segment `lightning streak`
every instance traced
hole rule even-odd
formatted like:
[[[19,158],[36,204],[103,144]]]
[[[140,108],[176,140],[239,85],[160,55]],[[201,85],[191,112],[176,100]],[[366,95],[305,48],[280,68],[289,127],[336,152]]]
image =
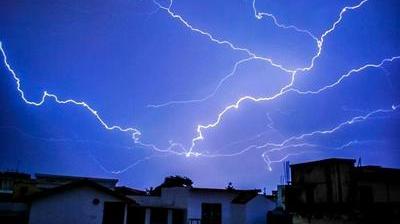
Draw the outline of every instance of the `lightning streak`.
[[[271,161],[268,156],[268,152],[269,153],[276,151],[280,151],[287,148],[308,146],[309,147],[316,147],[319,145],[305,143],[297,144],[298,143],[292,144],[287,144],[294,141],[303,140],[310,137],[317,135],[324,135],[331,134],[340,130],[350,125],[361,122],[365,121],[373,116],[377,114],[384,113],[388,113],[395,112],[400,106],[400,105],[392,105],[390,109],[378,109],[368,113],[364,115],[357,116],[347,121],[341,123],[335,127],[327,130],[319,130],[297,136],[290,137],[278,144],[271,143],[267,143],[263,145],[254,148],[260,149],[265,148],[269,146],[274,146],[274,148],[264,152],[262,155],[263,158],[268,158],[268,160],[263,159],[267,164],[269,170],[272,170],[271,164],[275,162],[280,162],[289,157],[291,154],[286,155],[283,159],[276,161]],[[360,141],[353,140],[343,145],[333,149],[340,150],[346,148],[354,144],[360,143]]]
[[[396,56],[382,60],[379,64],[367,64],[363,66],[356,69],[353,69],[348,72],[340,77],[337,81],[329,85],[323,87],[317,90],[311,91],[313,90],[302,91],[295,88],[282,88],[280,92],[272,96],[268,97],[260,97],[258,98],[250,96],[246,96],[241,98],[234,104],[227,106],[223,111],[219,113],[217,118],[214,122],[207,125],[198,125],[197,130],[198,136],[192,140],[192,144],[187,156],[190,156],[190,154],[197,142],[204,139],[203,134],[203,130],[216,127],[222,120],[224,115],[229,111],[234,109],[238,109],[241,103],[245,101],[261,102],[266,101],[270,101],[282,96],[290,92],[293,92],[301,95],[318,94],[322,92],[332,88],[340,84],[344,80],[349,77],[364,70],[368,68],[377,68],[381,67],[384,63],[388,62],[392,62],[400,58],[400,56]]]
[[[116,125],[110,125],[103,119],[95,109],[85,102],[72,99],[62,99],[55,94],[44,91],[39,101],[32,101],[27,98],[22,88],[20,79],[9,63],[1,41],[0,44],[0,50],[2,54],[4,63],[7,69],[12,75],[16,83],[17,90],[23,101],[27,104],[38,107],[43,105],[47,99],[52,100],[58,104],[69,104],[85,108],[106,130],[123,132],[131,134],[132,138],[137,145],[160,152],[168,152],[176,155],[212,157],[229,156],[236,156],[246,152],[252,149],[270,149],[262,154],[262,157],[271,170],[270,165],[275,162],[268,157],[268,153],[289,148],[306,147],[315,147],[317,146],[309,143],[297,143],[313,136],[331,134],[343,128],[356,123],[364,121],[376,114],[392,112],[398,109],[400,105],[393,105],[391,109],[378,109],[369,113],[355,117],[347,121],[341,123],[333,128],[325,130],[317,130],[312,132],[290,137],[279,143],[266,143],[262,145],[253,144],[239,152],[231,154],[205,154],[193,151],[198,142],[204,140],[204,131],[216,127],[222,122],[225,115],[230,111],[239,109],[242,102],[261,102],[274,100],[290,92],[302,95],[316,95],[335,87],[351,76],[364,70],[370,68],[380,68],[384,63],[396,61],[400,56],[383,59],[380,63],[375,64],[369,63],[357,68],[353,69],[341,76],[337,81],[316,90],[300,90],[293,87],[297,75],[301,72],[307,72],[313,69],[316,61],[321,55],[326,37],[334,31],[342,21],[346,12],[358,9],[369,0],[364,0],[353,6],[347,6],[342,9],[338,17],[333,24],[318,37],[308,30],[299,28],[293,25],[287,25],[282,23],[271,13],[259,11],[256,7],[256,0],[252,1],[254,16],[259,20],[266,18],[271,19],[274,25],[282,29],[289,29],[297,32],[306,34],[316,42],[317,50],[306,67],[290,68],[276,62],[271,58],[257,55],[250,49],[239,46],[228,40],[221,39],[217,38],[212,34],[196,27],[183,17],[172,10],[173,0],[170,0],[168,6],[164,6],[155,0],[153,0],[154,4],[162,11],[166,12],[169,16],[176,20],[191,31],[203,36],[213,43],[225,46],[234,51],[246,54],[247,57],[236,62],[233,67],[230,73],[223,77],[218,83],[215,89],[207,96],[199,99],[179,101],[171,101],[163,104],[155,105],[148,105],[148,107],[158,108],[175,104],[181,104],[202,102],[213,97],[228,79],[234,76],[239,66],[253,60],[260,60],[290,75],[290,82],[282,87],[280,90],[270,96],[263,97],[245,96],[238,99],[233,103],[227,106],[219,112],[214,120],[207,124],[198,124],[196,130],[196,135],[191,141],[191,146],[187,149],[181,143],[170,142],[167,149],[160,149],[155,144],[144,143],[139,140],[141,133],[138,129],[131,127],[124,127]],[[102,166],[104,170],[116,174],[122,173],[134,166],[136,163],[120,171],[109,171]],[[358,142],[354,141],[337,148],[345,148]],[[283,159],[296,154],[292,153],[286,155]],[[148,157],[139,161],[144,161],[153,157]],[[268,124],[273,130],[272,124]]]
[[[92,155],[90,155],[91,157],[104,172],[116,175],[124,173],[130,169],[131,169],[142,163],[152,159],[155,158],[161,158],[169,156],[167,155],[159,156],[153,155],[145,157],[142,159],[138,160],[122,169],[118,170],[111,170],[105,167],[97,158]]]
[[[224,45],[235,51],[238,51],[246,54],[250,57],[268,62],[271,66],[278,68],[283,71],[288,73],[292,73],[296,71],[293,70],[288,68],[286,68],[282,65],[274,62],[271,58],[258,56],[253,52],[250,49],[236,46],[235,44],[230,41],[226,40],[221,40],[216,38],[210,33],[206,31],[204,31],[194,26],[182,16],[172,11],[173,0],[170,0],[170,5],[169,3],[168,7],[162,5],[158,2],[155,0],[153,0],[154,4],[158,6],[161,9],[168,13],[172,18],[176,19],[186,27],[192,31],[196,33],[200,34],[206,37],[212,42],[220,45]]]
[[[310,71],[314,66],[316,59],[320,57],[322,50],[325,37],[335,30],[337,26],[342,20],[345,13],[349,10],[356,10],[369,0],[364,0],[354,6],[347,6],[342,9],[336,21],[318,38],[308,30],[301,29],[293,25],[286,25],[278,22],[277,18],[273,14],[264,12],[259,12],[256,7],[256,0],[253,0],[253,8],[254,14],[257,19],[261,19],[265,16],[271,18],[276,26],[283,29],[292,29],[301,33],[305,33],[315,41],[317,46],[317,51],[310,61],[310,65],[302,68],[297,68],[293,69],[287,68],[282,65],[275,63],[272,59],[259,56],[254,53],[249,49],[240,47],[236,47],[233,43],[227,40],[221,40],[217,39],[210,33],[195,27],[186,20],[180,15],[176,14],[171,8],[173,4],[173,0],[170,0],[169,6],[165,7],[155,0],[152,1],[161,9],[167,12],[171,17],[176,19],[192,31],[208,37],[208,39],[217,44],[229,46],[232,50],[238,51],[242,51],[248,54],[251,57],[240,60],[235,63],[231,72],[220,80],[216,88],[208,95],[200,99],[182,100],[175,100],[160,104],[151,104],[147,107],[154,108],[158,108],[178,104],[184,104],[204,102],[214,96],[226,80],[233,76],[236,72],[237,68],[240,64],[254,60],[259,60],[267,62],[285,72],[291,74],[291,82],[286,86],[283,89],[291,87],[295,81],[295,77],[298,72],[303,72]]]
[[[250,57],[237,61],[234,65],[232,71],[222,79],[219,82],[214,90],[210,94],[205,97],[199,99],[185,100],[179,100],[171,101],[161,104],[153,104],[147,105],[147,107],[154,108],[158,108],[167,106],[175,104],[183,104],[194,103],[203,102],[215,96],[218,91],[225,82],[235,74],[239,66],[240,65],[251,60],[252,60],[256,59],[254,57]]]
[[[356,140],[352,140],[342,145],[336,147],[320,145],[316,144],[305,143],[293,144],[285,146],[282,147],[278,149],[278,151],[286,149],[295,148],[318,148],[328,150],[343,150],[351,146],[356,145],[364,144],[374,142],[379,142],[381,141],[371,140],[366,140],[362,141]],[[322,152],[324,151],[315,150],[311,151],[304,151],[292,153],[289,153],[284,156],[280,159],[276,160],[271,160],[269,154],[268,156],[268,152],[264,152],[262,155],[263,160],[266,164],[269,171],[272,171],[272,164],[277,163],[279,163],[289,158],[289,157],[294,156],[300,155],[306,153],[317,153]]]
[[[168,13],[173,18],[178,20],[179,22],[192,31],[207,37],[213,42],[220,45],[227,45],[233,50],[247,53],[252,59],[259,59],[268,62],[271,66],[279,68],[283,71],[291,74],[291,79],[289,83],[279,90],[281,91],[270,97],[257,98],[252,96],[246,96],[242,97],[232,104],[226,107],[217,115],[217,119],[213,122],[205,125],[201,124],[197,125],[196,131],[197,135],[192,139],[191,144],[186,156],[191,156],[196,143],[204,139],[203,130],[214,128],[219,125],[224,115],[229,111],[234,109],[238,109],[241,103],[247,101],[258,102],[271,100],[281,96],[290,91],[294,91],[302,93],[295,89],[291,89],[294,83],[297,72],[301,71],[302,72],[310,71],[314,66],[316,59],[319,58],[322,52],[324,40],[331,32],[333,32],[343,19],[345,13],[350,10],[354,10],[359,8],[369,0],[362,0],[359,4],[352,6],[347,6],[342,9],[337,19],[330,28],[325,31],[318,39],[311,33],[293,26],[288,26],[278,23],[276,17],[268,13],[257,12],[255,1],[253,1],[253,7],[256,18],[261,19],[264,15],[272,18],[276,26],[286,29],[290,28],[300,32],[305,32],[310,34],[313,39],[317,41],[317,45],[318,49],[316,54],[311,59],[309,66],[301,68],[292,69],[286,68],[282,65],[275,63],[271,58],[261,57],[252,52],[250,49],[238,47],[228,40],[220,40],[216,38],[210,33],[195,27],[186,20],[180,15],[172,11],[173,0],[170,0],[168,7],[162,5],[155,0],[152,1],[161,9]],[[215,93],[215,91],[210,95],[200,100],[184,101],[180,103],[191,102],[198,102],[207,99]],[[159,105],[153,105],[153,107],[157,107],[170,105],[178,102],[174,101]],[[222,84],[226,77],[219,83]],[[236,62],[234,67],[238,67]],[[232,76],[232,72],[228,77]]]
[[[375,115],[383,113],[389,113],[397,111],[399,109],[400,105],[393,105],[388,109],[377,109],[368,113],[354,117],[349,120],[343,122],[332,128],[323,130],[318,130],[311,132],[298,135],[287,138],[279,143],[274,143],[270,142],[260,145],[253,144],[238,152],[229,154],[202,154],[201,156],[213,158],[218,157],[232,157],[241,155],[253,149],[262,149],[271,148],[265,152],[261,155],[264,157],[269,153],[289,148],[303,146],[312,147],[321,146],[317,145],[308,143],[290,143],[292,142],[296,142],[304,140],[307,138],[312,137],[318,135],[328,135],[336,132],[344,128],[357,123],[363,122],[371,118]],[[346,144],[335,148],[336,149],[343,149],[353,144],[360,143],[358,140],[354,140]]]
[[[17,90],[21,98],[26,104],[38,107],[43,105],[46,101],[46,99],[53,99],[56,103],[64,105],[66,104],[70,104],[82,107],[86,109],[92,115],[93,115],[106,130],[112,131],[116,130],[125,133],[130,133],[134,142],[138,145],[142,147],[150,148],[156,151],[161,152],[168,152],[179,155],[185,154],[174,150],[174,148],[181,148],[182,146],[176,143],[171,143],[167,149],[161,149],[153,144],[144,143],[139,140],[141,133],[138,129],[131,127],[126,127],[126,128],[116,125],[111,125],[105,122],[105,121],[96,110],[87,103],[83,101],[79,101],[72,99],[61,99],[55,94],[51,93],[47,91],[44,91],[39,101],[34,101],[30,100],[26,97],[24,92],[21,86],[21,81],[17,74],[11,66],[8,61],[6,53],[4,49],[1,40],[0,43],[0,50],[3,57],[3,62],[7,69],[10,73],[15,81]],[[179,150],[182,151],[183,149]]]
[[[331,134],[347,126],[364,121],[368,119],[374,115],[380,113],[388,113],[396,111],[400,106],[400,105],[392,105],[390,109],[378,109],[368,113],[364,115],[357,116],[347,121],[341,123],[335,127],[327,130],[319,130],[297,136],[294,136],[289,138],[278,144],[273,144],[269,143],[256,147],[259,148],[263,148],[270,145],[281,147],[287,145],[289,142],[306,139],[305,138],[317,135],[322,135]],[[270,150],[268,151],[270,152],[275,151],[279,151],[279,148],[274,148]]]
[[[24,92],[21,87],[20,79],[8,62],[7,56],[3,47],[2,42],[0,42],[0,50],[2,54],[4,63],[7,69],[12,75],[16,83],[17,89],[23,101],[27,104],[35,106],[42,106],[45,102],[47,98],[53,99],[56,103],[61,104],[72,104],[78,106],[84,107],[88,111],[96,118],[105,129],[110,130],[117,130],[121,132],[127,132],[132,134],[132,138],[137,142],[141,133],[138,129],[129,127],[128,128],[124,128],[120,126],[107,124],[101,117],[97,111],[90,106],[90,105],[83,101],[78,101],[71,99],[61,100],[57,95],[47,92],[49,91],[44,91],[42,95],[41,100],[36,102],[30,100],[26,97]]]
[[[287,25],[280,23],[276,17],[272,14],[267,12],[260,12],[256,7],[256,0],[253,0],[252,6],[253,8],[254,16],[258,19],[260,20],[264,18],[264,16],[271,18],[275,26],[276,26],[283,29],[291,29],[301,33],[305,33],[306,34],[313,39],[318,43],[320,42],[320,39],[315,36],[311,31],[304,29],[298,28],[297,26],[293,25]]]

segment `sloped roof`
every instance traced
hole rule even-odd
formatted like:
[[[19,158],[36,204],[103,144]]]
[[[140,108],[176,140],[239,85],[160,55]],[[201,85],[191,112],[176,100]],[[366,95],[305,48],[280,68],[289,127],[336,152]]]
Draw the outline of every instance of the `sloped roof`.
[[[123,186],[118,186],[120,187],[116,187],[115,190],[117,192],[124,195],[145,195],[147,194],[146,191],[144,191],[137,189],[132,188]]]
[[[37,173],[35,174],[36,180],[40,180],[44,179],[47,181],[64,181],[66,182],[84,180],[90,180],[96,182],[102,182],[109,183],[115,185],[118,181],[118,179],[101,178],[93,177],[72,176],[63,175],[45,174],[41,173]]]

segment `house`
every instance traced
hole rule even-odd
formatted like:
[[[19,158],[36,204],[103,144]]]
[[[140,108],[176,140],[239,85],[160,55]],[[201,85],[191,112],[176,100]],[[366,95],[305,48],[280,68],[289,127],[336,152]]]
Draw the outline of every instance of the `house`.
[[[70,221],[74,219],[79,221],[76,223],[119,223],[114,220],[106,221],[109,215],[103,216],[113,210],[115,206],[121,206],[124,202],[129,212],[133,206],[132,199],[127,198],[120,193],[116,191],[117,179],[94,178],[45,174],[36,174],[32,176],[29,174],[8,171],[6,172],[0,172],[0,224],[7,224],[47,223],[71,223]],[[97,200],[92,199],[93,205],[98,203],[98,206],[88,206],[86,200],[90,196],[96,196]],[[67,204],[74,208],[66,209]],[[86,207],[78,207],[81,205],[87,205]],[[91,220],[84,220],[90,216]],[[127,214],[124,207],[124,215]],[[55,197],[58,200],[54,201]]]
[[[265,195],[259,194],[260,190],[244,190],[228,189],[206,188],[184,187],[163,187],[158,195],[131,195],[129,197],[135,200],[141,207],[145,208],[143,215],[145,218],[144,224],[162,223],[169,224],[181,224],[185,223],[192,224],[251,224],[263,224],[267,223],[266,216],[269,211],[275,209],[275,202],[268,199]]]
[[[122,186],[116,186],[118,179],[112,179],[81,177],[44,174],[36,174],[32,176],[28,174],[7,174],[2,177],[2,191],[6,196],[7,202],[0,203],[0,224],[39,224],[54,223],[67,224],[71,223],[76,224],[82,223],[89,224],[230,224],[267,224],[267,213],[275,208],[275,202],[265,195],[260,194],[260,190],[242,190],[234,189],[231,185],[225,189],[193,187],[190,179],[177,176],[167,178],[163,184],[151,191],[144,191]],[[8,203],[8,210],[1,209]]]
[[[42,224],[47,223],[70,224],[76,223],[95,224],[125,224],[133,213],[129,213],[130,208],[138,205],[135,201],[113,190],[91,180],[79,180],[45,190],[30,197],[30,207],[29,224]]]

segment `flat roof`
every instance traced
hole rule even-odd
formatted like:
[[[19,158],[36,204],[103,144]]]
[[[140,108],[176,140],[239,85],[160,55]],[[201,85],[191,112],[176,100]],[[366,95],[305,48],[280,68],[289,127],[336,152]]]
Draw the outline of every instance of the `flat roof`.
[[[233,193],[251,192],[261,192],[261,190],[259,189],[245,189],[247,190],[241,189],[232,189],[214,188],[198,188],[194,187],[189,189],[192,191],[197,192],[216,192]]]
[[[349,163],[353,164],[357,161],[355,159],[339,158],[329,158],[327,159],[320,160],[314,161],[306,162],[302,163],[294,164],[289,165],[292,167],[307,166],[309,166],[321,164],[338,163]]]

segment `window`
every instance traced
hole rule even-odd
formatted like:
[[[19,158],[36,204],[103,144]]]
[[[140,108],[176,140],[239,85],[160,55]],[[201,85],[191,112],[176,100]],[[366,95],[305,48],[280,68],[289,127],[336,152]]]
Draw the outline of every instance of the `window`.
[[[221,224],[222,222],[222,217],[221,212],[222,214],[221,204],[219,203],[202,203],[202,216],[201,223],[204,224]]]
[[[13,191],[13,182],[11,180],[5,179],[3,180],[1,180],[0,185],[0,192],[5,193],[12,193]]]
[[[167,224],[168,222],[168,209],[160,208],[152,208],[151,211],[150,220],[150,224]]]
[[[104,202],[103,220],[103,224],[124,224],[125,207],[125,203],[121,202]]]
[[[130,224],[145,224],[145,219],[146,209],[142,207],[130,206],[129,205],[128,210],[127,223]]]
[[[172,209],[172,224],[184,224],[185,222],[185,210],[178,209],[174,209],[173,211]]]

